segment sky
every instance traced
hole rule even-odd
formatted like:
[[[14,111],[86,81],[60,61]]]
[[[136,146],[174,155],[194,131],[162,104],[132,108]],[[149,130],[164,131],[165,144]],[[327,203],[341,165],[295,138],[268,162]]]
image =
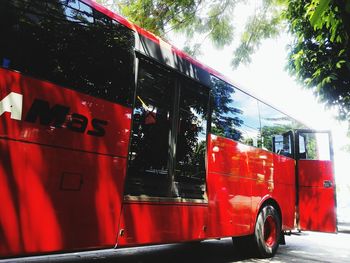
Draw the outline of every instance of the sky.
[[[335,109],[326,109],[324,105],[318,102],[312,91],[304,89],[293,77],[289,75],[285,69],[287,62],[287,45],[291,42],[292,38],[287,33],[283,33],[279,37],[263,41],[257,52],[252,57],[252,62],[247,65],[241,65],[234,71],[230,65],[233,55],[233,47],[239,42],[235,40],[231,46],[219,50],[214,48],[207,37],[202,46],[202,50],[203,54],[197,57],[198,60],[207,65],[220,72],[230,79],[235,85],[262,100],[272,105],[310,127],[310,128],[322,130],[331,130],[333,139],[336,178],[337,184],[346,184],[350,185],[350,177],[348,174],[348,163],[350,160],[350,154],[343,151],[342,149],[346,144],[350,144],[350,139],[346,136],[348,126],[348,122],[339,122],[336,118],[337,113]],[[239,39],[239,34],[242,30],[245,22],[252,10],[252,6],[245,6],[241,5],[236,7],[236,11],[233,15],[236,29],[236,39]],[[184,38],[177,36],[171,38],[171,42],[181,49],[184,44]],[[252,0],[251,5],[256,4]],[[200,35],[197,39],[201,39]]]

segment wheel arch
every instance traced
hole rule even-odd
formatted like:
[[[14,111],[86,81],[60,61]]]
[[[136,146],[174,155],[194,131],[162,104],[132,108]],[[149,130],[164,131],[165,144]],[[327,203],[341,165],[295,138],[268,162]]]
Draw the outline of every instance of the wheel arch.
[[[270,196],[265,196],[267,197],[263,198],[259,204],[258,208],[256,211],[254,223],[254,227],[255,226],[257,218],[260,212],[266,205],[270,205],[274,207],[277,211],[280,219],[281,225],[282,227],[283,225],[283,220],[282,211],[279,204],[278,203],[275,199]]]

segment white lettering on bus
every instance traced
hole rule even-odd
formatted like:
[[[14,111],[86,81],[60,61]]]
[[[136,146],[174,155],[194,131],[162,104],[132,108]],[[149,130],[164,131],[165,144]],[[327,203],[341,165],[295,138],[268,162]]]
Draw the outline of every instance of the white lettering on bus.
[[[22,109],[23,99],[23,95],[13,92],[12,92],[9,94],[4,98],[0,101],[0,116],[4,114],[6,112],[10,112],[11,114],[11,119],[20,120],[22,119]]]

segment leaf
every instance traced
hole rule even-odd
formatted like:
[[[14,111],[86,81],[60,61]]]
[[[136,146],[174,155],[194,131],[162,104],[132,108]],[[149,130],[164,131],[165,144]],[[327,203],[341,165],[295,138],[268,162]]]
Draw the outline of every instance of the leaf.
[[[347,62],[345,60],[341,60],[336,63],[336,68],[340,69],[342,67],[342,63],[343,64]]]
[[[319,5],[318,5],[310,18],[310,22],[313,27],[315,28],[321,21],[323,17],[322,16],[323,14],[329,7],[330,0],[319,0]]]
[[[346,51],[347,50],[343,49],[339,51],[338,56],[342,56]]]

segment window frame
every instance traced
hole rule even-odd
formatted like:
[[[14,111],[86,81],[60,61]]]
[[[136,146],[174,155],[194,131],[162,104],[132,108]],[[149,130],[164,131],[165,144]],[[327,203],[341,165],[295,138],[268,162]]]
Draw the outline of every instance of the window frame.
[[[329,161],[333,162],[334,160],[334,151],[333,146],[332,135],[330,131],[326,130],[322,130],[304,129],[297,129],[295,133],[295,159],[297,160],[310,161]],[[300,155],[300,142],[299,138],[300,134],[327,134],[328,137],[329,159],[315,159],[301,158]]]
[[[170,139],[173,143],[168,145],[170,151],[175,153],[178,145],[177,139],[179,130],[178,126],[180,114],[180,105],[181,91],[186,82],[194,83],[196,86],[195,90],[200,87],[204,89],[208,95],[207,98],[207,105],[205,139],[206,145],[204,159],[205,164],[204,179],[204,185],[205,189],[203,194],[203,198],[172,197],[172,196],[167,197],[151,196],[140,193],[139,195],[131,195],[124,191],[124,201],[137,202],[171,202],[189,204],[187,203],[198,204],[208,205],[207,189],[208,191],[207,182],[207,174],[208,170],[207,159],[207,145],[209,136],[211,111],[210,106],[210,88],[203,84],[193,79],[169,66],[163,64],[153,58],[151,58],[137,50],[135,50],[135,82],[134,99],[132,105],[133,110],[135,107],[138,87],[140,67],[144,64],[150,63],[152,67],[156,66],[169,72],[170,76],[172,76],[174,81],[173,94],[175,94],[173,105],[173,119],[171,124]],[[169,157],[169,172],[172,178],[172,184],[175,184],[175,171],[177,158],[176,154]],[[128,168],[124,188],[126,189],[128,181],[129,171],[129,156],[128,161]],[[134,117],[134,110],[132,112],[132,122],[131,127],[133,127]],[[132,141],[130,138],[129,155],[131,148]]]

